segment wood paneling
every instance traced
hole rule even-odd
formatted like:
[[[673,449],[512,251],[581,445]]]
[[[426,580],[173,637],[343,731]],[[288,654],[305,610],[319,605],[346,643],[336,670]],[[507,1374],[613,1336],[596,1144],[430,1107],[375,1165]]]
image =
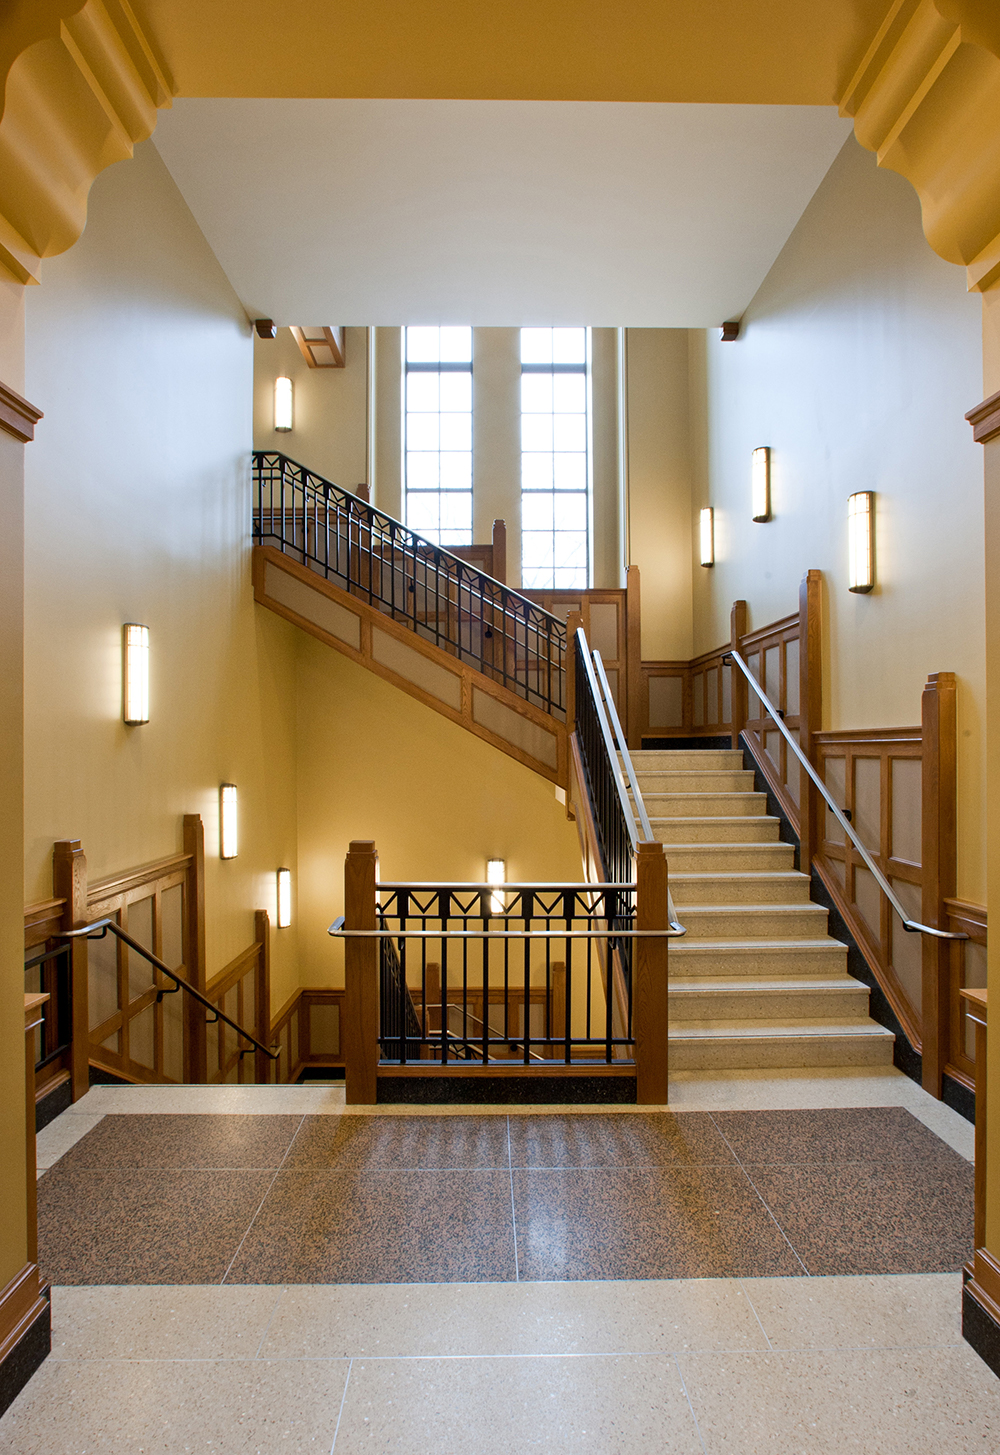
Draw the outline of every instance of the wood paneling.
[[[0,429],[24,443],[33,441],[35,425],[43,417],[43,412],[4,383],[0,382]]]
[[[977,1094],[977,1129],[979,1120],[978,1112],[984,1103],[982,1088],[977,1085],[976,1025],[969,1013],[970,1005],[964,991],[986,992],[987,912],[985,907],[948,897],[945,901],[946,929],[964,932],[969,938],[965,941],[952,941],[948,945],[947,990],[947,1033],[945,1073]]]
[[[374,1104],[376,1100],[376,1079],[379,1054],[379,965],[377,938],[348,937],[345,942],[345,1024],[344,1028],[346,1097],[347,1104]],[[351,841],[345,864],[345,929],[375,930],[377,855],[373,841]]]
[[[341,327],[317,326],[291,326],[291,331],[305,360],[310,368],[344,368],[346,363],[345,340],[345,329]]]

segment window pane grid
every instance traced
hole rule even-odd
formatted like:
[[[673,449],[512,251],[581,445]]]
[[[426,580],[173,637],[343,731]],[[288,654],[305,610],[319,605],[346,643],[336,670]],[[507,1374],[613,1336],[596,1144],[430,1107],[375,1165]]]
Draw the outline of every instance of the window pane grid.
[[[404,332],[404,467],[406,524],[416,532],[444,547],[472,544],[472,327],[405,327]]]
[[[527,589],[581,589],[590,585],[589,329],[521,329],[522,588]]]

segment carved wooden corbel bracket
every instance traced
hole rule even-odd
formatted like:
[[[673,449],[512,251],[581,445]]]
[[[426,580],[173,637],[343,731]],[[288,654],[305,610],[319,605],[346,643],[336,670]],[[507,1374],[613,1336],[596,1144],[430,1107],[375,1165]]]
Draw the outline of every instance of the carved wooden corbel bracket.
[[[0,264],[22,283],[38,282],[40,259],[64,252],[76,242],[85,227],[89,190],[97,175],[110,164],[131,156],[135,144],[153,133],[158,108],[171,105],[173,86],[125,0],[50,0],[36,11],[30,28],[15,17],[0,24],[0,64],[3,87],[3,109],[0,118]]]
[[[976,0],[896,0],[840,100],[840,112],[853,118],[857,140],[877,154],[879,165],[901,173],[913,186],[921,201],[925,235],[936,252],[946,260],[966,266],[969,290],[983,291],[1000,280],[1000,28],[993,11]]]

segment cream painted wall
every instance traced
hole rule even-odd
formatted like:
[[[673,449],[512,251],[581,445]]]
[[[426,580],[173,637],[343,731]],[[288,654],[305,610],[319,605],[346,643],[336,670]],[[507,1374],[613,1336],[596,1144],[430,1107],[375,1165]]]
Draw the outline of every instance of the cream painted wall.
[[[907,182],[884,170],[851,139],[840,154],[744,316],[739,341],[723,344],[714,330],[704,344],[704,377],[694,379],[694,418],[707,433],[694,452],[705,464],[693,504],[715,506],[716,564],[712,571],[694,567],[695,653],[728,640],[731,602],[747,598],[752,628],[796,610],[799,580],[809,567],[820,568],[824,581],[824,727],[860,728],[920,722],[920,693],[929,672],[946,669],[958,673],[959,795],[959,896],[985,903],[985,695],[982,459],[962,415],[981,394],[980,301],[966,294],[964,273],[935,256],[922,236],[918,200]],[[877,492],[877,587],[867,596],[847,592],[847,496],[864,488]],[[774,520],[760,525],[749,520],[749,466],[754,446],[771,445]]]
[[[82,839],[92,880],[177,851],[183,812],[200,812],[205,822],[208,969],[213,974],[252,940],[254,908],[274,910],[276,866],[296,867],[294,748],[295,713],[293,629],[253,606],[249,565],[252,350],[248,320],[153,146],[147,143],[99,177],[91,191],[88,226],[76,248],[46,263],[43,284],[28,298],[26,389],[46,415],[27,461],[26,630],[25,898],[31,902],[51,895],[51,842],[64,836]],[[151,722],[126,729],[121,722],[121,624],[131,619],[149,624],[151,635]],[[218,784],[226,779],[240,789],[240,854],[233,862],[218,859]],[[275,1004],[297,984],[294,930],[272,935]]]
[[[367,479],[368,329],[346,328],[344,369],[310,369],[289,328],[279,328],[275,340],[265,340],[254,334],[253,433],[255,450],[277,450],[350,491]],[[293,431],[278,433],[273,429],[273,383],[280,374],[292,378],[294,393]]]
[[[382,880],[483,881],[487,857],[504,857],[511,881],[579,882],[583,874],[576,828],[555,796],[553,785],[362,667],[303,633],[298,642],[298,705],[299,925],[303,984],[342,985],[342,947],[327,935],[327,927],[343,909],[343,862],[351,839],[373,839],[379,852]]]
[[[693,653],[691,533],[692,529],[692,476],[688,392],[688,335],[686,330],[629,328],[626,332],[627,428],[627,502],[630,563],[640,566],[643,659],[650,660],[688,660]]]

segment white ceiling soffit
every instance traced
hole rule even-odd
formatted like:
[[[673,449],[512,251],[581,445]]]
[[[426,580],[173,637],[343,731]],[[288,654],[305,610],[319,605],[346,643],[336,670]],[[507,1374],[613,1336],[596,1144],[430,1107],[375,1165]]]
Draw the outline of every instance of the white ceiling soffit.
[[[249,314],[288,324],[472,323],[477,325],[570,324],[705,328],[742,314],[852,128],[827,107],[642,103],[283,99],[179,99],[157,124],[155,144]]]

